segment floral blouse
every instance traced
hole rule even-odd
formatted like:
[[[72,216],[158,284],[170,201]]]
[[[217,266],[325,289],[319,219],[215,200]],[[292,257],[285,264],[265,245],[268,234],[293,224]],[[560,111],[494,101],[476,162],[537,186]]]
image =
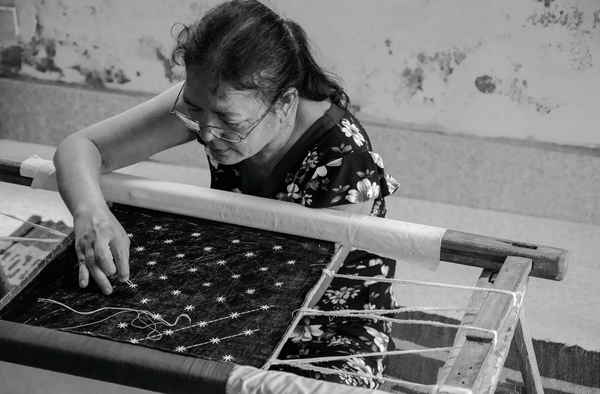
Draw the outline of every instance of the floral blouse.
[[[395,192],[399,184],[385,172],[382,157],[373,151],[368,137],[363,127],[350,111],[333,103],[327,113],[316,121],[278,163],[256,195],[263,197],[291,202],[314,208],[325,208],[372,201],[371,216],[386,217],[385,197]],[[390,329],[389,325],[382,321],[351,318],[305,317],[283,349],[281,357],[289,358],[327,356],[365,352],[379,352],[388,349]],[[362,309],[389,309],[396,306],[390,285],[373,281],[361,281],[335,278],[316,307],[325,310]],[[338,273],[376,277],[394,277],[395,261],[362,251],[352,250]],[[243,166],[236,165],[222,165],[209,157],[212,188],[247,194],[249,189],[245,182]],[[378,375],[384,372],[383,358],[368,357],[318,364],[334,369]],[[349,375],[328,375],[296,369],[292,367],[281,367],[290,372],[356,386],[376,387],[378,383],[372,379],[360,378]]]

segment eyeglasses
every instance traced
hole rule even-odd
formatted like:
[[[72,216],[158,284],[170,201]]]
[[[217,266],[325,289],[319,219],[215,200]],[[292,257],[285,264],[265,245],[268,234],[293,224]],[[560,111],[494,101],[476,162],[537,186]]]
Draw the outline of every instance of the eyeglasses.
[[[271,104],[267,110],[251,128],[243,135],[237,132],[228,130],[218,127],[208,125],[204,125],[192,119],[180,112],[175,110],[176,105],[183,90],[186,83],[184,83],[170,111],[170,113],[174,115],[186,126],[197,133],[201,137],[200,133],[204,129],[208,130],[212,136],[222,140],[235,143],[239,143],[246,138],[267,115],[271,110],[274,104]]]

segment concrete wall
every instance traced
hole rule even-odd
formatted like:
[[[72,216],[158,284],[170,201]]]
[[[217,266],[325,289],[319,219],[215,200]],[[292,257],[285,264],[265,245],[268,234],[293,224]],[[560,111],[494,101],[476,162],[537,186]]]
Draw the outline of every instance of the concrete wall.
[[[596,0],[507,0],[500,2],[489,0],[379,1],[349,0],[272,0],[271,5],[286,16],[299,21],[317,44],[322,62],[345,80],[357,112],[362,119],[389,126],[481,137],[517,139],[586,147],[600,147],[600,110],[600,3]],[[178,22],[187,23],[217,2],[213,0],[0,0],[0,19],[1,73],[8,77],[24,76],[44,80],[65,82],[97,89],[115,89],[127,92],[158,93],[182,78],[182,71],[168,62],[172,44],[171,27]],[[13,26],[12,5],[16,13],[18,26]]]

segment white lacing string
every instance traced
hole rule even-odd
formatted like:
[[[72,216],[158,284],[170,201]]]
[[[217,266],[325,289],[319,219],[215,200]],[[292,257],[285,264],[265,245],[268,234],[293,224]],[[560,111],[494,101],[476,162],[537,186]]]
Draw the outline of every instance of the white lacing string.
[[[10,218],[30,225],[33,227],[41,229],[51,234],[61,237],[62,238],[49,238],[51,239],[43,238],[34,238],[20,237],[4,236],[0,236],[0,241],[30,241],[51,243],[60,242],[68,235],[61,232],[57,230],[24,220],[12,215],[1,212],[0,211],[0,215],[2,215]]]
[[[440,283],[421,281],[408,280],[391,278],[378,278],[363,276],[353,275],[337,274],[327,270],[323,270],[326,276],[331,276],[335,278],[342,278],[354,280],[379,282],[401,284],[409,284],[413,285],[443,288],[448,288],[468,290],[494,292],[509,295],[513,298],[513,306],[518,305],[518,299],[524,294],[521,292],[514,292],[509,290],[471,286],[457,285]]]
[[[372,315],[370,310],[366,310],[361,313],[348,313],[344,314],[337,311],[325,311],[310,309],[303,309],[299,310],[305,315],[314,316],[330,316],[351,317],[365,319],[374,319],[386,321],[394,323],[415,325],[420,324],[441,327],[445,327],[476,330],[486,332],[493,335],[493,346],[495,347],[497,340],[497,331],[474,326],[463,325],[459,324],[444,323],[435,321],[406,319],[397,319],[379,315],[375,316]]]
[[[406,387],[413,388],[428,389],[430,393],[437,393],[438,385],[429,385],[417,383],[399,379],[382,376],[376,376],[363,373],[347,371],[345,370],[320,367],[310,364],[292,363],[291,360],[274,360],[271,364],[290,365],[300,369],[318,372],[326,374],[348,375],[361,378],[372,379],[398,384]],[[353,356],[356,357],[360,355],[358,354]]]

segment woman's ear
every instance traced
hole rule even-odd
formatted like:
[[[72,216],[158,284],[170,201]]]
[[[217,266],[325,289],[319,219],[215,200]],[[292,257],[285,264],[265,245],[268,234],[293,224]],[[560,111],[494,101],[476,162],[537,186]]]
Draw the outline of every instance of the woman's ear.
[[[279,109],[282,111],[284,116],[286,117],[290,115],[296,109],[299,97],[297,89],[292,87],[286,90],[283,94],[280,99],[280,105]]]

